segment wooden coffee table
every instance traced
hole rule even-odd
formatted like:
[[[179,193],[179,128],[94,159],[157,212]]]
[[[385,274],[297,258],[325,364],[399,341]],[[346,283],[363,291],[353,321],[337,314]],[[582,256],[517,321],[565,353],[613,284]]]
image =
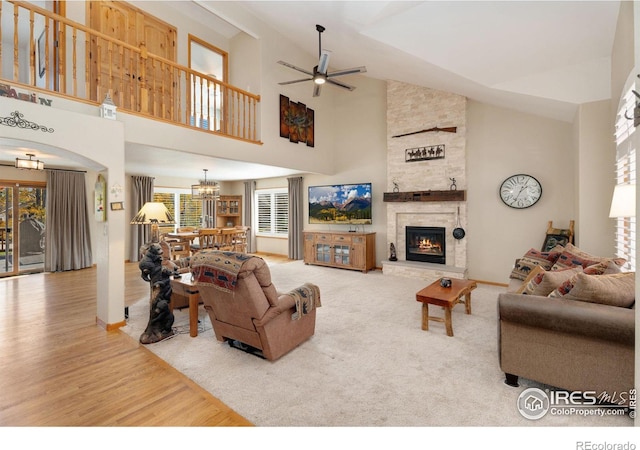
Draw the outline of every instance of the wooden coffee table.
[[[451,287],[445,288],[440,285],[440,279],[416,293],[416,300],[422,303],[422,330],[428,331],[428,324],[429,320],[445,323],[446,331],[448,336],[453,336],[452,322],[451,317],[451,311],[455,305],[461,302],[465,304],[465,310],[466,314],[471,314],[471,291],[477,287],[477,282],[463,279],[455,279],[451,278]],[[429,317],[428,304],[444,307],[445,315],[444,319],[437,317]],[[464,300],[460,299],[464,296]]]
[[[181,278],[175,278],[171,280],[171,286],[173,294],[181,295],[188,298],[189,306],[189,322],[190,336],[194,337],[198,336],[198,306],[200,302],[200,297],[198,288],[193,283],[191,274],[187,273],[182,275]],[[169,303],[171,311],[173,311],[173,301]]]

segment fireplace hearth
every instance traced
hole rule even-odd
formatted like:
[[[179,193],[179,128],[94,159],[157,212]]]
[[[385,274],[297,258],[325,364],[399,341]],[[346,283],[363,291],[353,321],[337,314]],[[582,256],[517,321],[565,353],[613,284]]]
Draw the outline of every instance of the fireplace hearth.
[[[406,260],[440,264],[446,264],[446,250],[445,227],[428,227],[406,226]]]

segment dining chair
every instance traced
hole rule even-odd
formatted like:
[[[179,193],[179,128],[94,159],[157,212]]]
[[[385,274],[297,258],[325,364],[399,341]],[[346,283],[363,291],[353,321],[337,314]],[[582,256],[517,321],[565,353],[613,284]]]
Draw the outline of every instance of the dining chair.
[[[220,234],[221,230],[217,228],[203,228],[198,230],[198,243],[192,245],[194,252],[199,251],[205,249],[217,249],[219,246]]]
[[[237,230],[234,228],[223,228],[221,232],[219,244],[219,250],[226,251],[235,251],[234,240]]]
[[[176,260],[187,257],[191,256],[191,247],[190,240],[186,239],[181,240],[166,240],[170,247],[171,259]]]
[[[236,232],[234,239],[234,247],[236,252],[246,253],[248,248],[247,241],[247,235],[250,228],[246,226],[235,226]]]

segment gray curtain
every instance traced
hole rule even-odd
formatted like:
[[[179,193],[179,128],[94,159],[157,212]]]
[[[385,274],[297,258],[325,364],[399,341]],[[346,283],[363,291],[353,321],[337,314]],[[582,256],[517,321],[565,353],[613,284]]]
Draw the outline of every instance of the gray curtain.
[[[244,225],[250,227],[249,233],[247,233],[247,253],[254,253],[256,250],[256,246],[255,231],[253,225],[253,205],[255,196],[256,182],[255,180],[244,181]]]
[[[46,218],[47,224],[45,234],[46,243],[45,250],[45,271],[51,272],[75,270],[91,267],[92,263],[92,258],[90,232],[86,190],[84,173],[65,171],[47,171],[47,187]]]
[[[133,218],[145,203],[153,200],[154,184],[154,178],[145,176],[132,176],[132,204],[131,217]],[[140,260],[139,250],[140,246],[150,241],[150,225],[130,225],[132,228],[132,243],[130,253],[130,261],[134,262]]]
[[[202,212],[203,216],[202,225],[205,228],[216,228],[216,201],[212,199],[206,199],[202,201]]]
[[[303,259],[304,254],[303,243],[303,225],[304,221],[303,212],[303,177],[293,177],[288,179],[289,209],[289,225],[288,248],[288,257],[291,259]]]

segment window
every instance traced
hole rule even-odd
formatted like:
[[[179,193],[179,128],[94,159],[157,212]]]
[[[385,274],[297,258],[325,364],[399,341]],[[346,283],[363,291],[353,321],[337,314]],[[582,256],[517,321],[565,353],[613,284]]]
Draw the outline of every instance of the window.
[[[631,90],[636,88],[634,82],[621,101],[621,106],[619,110],[616,125],[616,141],[617,147],[616,154],[615,175],[616,185],[636,184],[636,150],[632,140],[635,130],[633,119],[628,119],[625,115],[632,117],[635,105],[635,96]],[[636,223],[636,217],[620,217],[616,219],[615,236],[615,256],[627,259],[624,270],[635,271]]]
[[[189,35],[189,67],[194,70],[213,79],[205,78],[191,73],[189,84],[190,125],[205,129],[219,131],[223,123],[224,105],[224,90],[223,85],[217,82],[227,82],[228,76],[228,53],[192,35]]]
[[[199,199],[193,199],[190,190],[156,188],[154,192],[153,201],[164,203],[169,211],[173,215],[176,225],[164,226],[159,227],[161,233],[173,232],[176,228],[189,226],[200,227],[202,222],[202,201]]]
[[[256,191],[255,203],[257,210],[254,212],[257,219],[256,236],[267,236],[288,237],[288,220],[289,198],[287,189],[266,189]]]

